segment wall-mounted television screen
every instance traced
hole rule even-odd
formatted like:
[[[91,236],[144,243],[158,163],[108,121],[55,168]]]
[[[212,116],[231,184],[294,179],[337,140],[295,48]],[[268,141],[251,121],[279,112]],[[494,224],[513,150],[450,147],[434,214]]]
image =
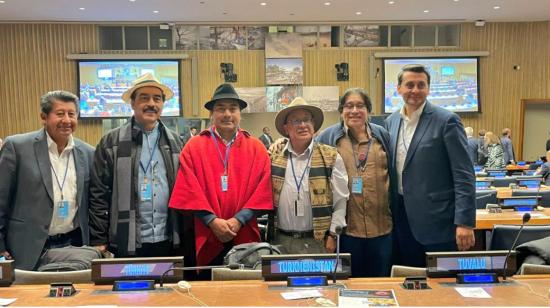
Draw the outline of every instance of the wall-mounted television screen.
[[[435,58],[383,58],[384,92],[384,104],[383,108],[385,113],[391,113],[401,108],[403,101],[397,90],[397,76],[403,66],[409,64],[421,64],[427,67],[431,77],[430,90],[428,100],[432,103],[454,112],[480,112],[479,85],[479,58],[475,57],[439,57]]]
[[[126,90],[131,87],[134,80],[146,73],[151,73],[162,83],[170,87],[174,93],[174,97],[166,101],[163,109],[162,116],[181,116],[179,62],[175,60],[80,60],[78,64],[78,74],[80,105],[80,118],[119,118],[130,117],[133,113],[130,104],[123,101],[121,97]]]

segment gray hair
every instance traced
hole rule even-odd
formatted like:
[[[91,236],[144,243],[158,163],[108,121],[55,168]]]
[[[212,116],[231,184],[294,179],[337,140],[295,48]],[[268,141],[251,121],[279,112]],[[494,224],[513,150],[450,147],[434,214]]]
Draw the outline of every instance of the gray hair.
[[[40,102],[40,106],[41,112],[45,114],[49,114],[53,108],[53,104],[55,101],[59,101],[67,103],[74,103],[78,114],[79,110],[79,98],[74,94],[70,92],[62,90],[57,90],[48,92],[41,97]]]
[[[473,137],[473,128],[471,127],[465,127],[464,129],[467,136],[468,137]]]

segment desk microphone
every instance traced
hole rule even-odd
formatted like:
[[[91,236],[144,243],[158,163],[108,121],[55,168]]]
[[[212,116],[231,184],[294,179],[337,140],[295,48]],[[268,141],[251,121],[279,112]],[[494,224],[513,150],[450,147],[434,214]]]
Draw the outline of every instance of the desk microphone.
[[[521,233],[526,223],[530,220],[531,216],[529,212],[525,213],[522,218],[522,224],[519,229],[517,233],[516,237],[513,243],[508,252],[504,261],[503,272],[503,281],[507,280],[506,279],[507,274],[506,273],[507,261],[518,240]]]
[[[181,267],[172,267],[163,272],[161,276],[160,275],[159,287],[163,287],[163,282],[164,278],[168,272],[175,270],[187,271],[190,270],[210,270],[216,268],[228,268],[232,270],[241,269],[245,268],[243,264],[227,264],[229,265],[225,265],[203,266]]]
[[[336,261],[333,272],[333,282],[335,285],[336,281],[336,274],[340,257],[339,255],[340,251],[340,236],[342,232],[342,227],[340,226],[336,226],[335,230],[336,238]]]

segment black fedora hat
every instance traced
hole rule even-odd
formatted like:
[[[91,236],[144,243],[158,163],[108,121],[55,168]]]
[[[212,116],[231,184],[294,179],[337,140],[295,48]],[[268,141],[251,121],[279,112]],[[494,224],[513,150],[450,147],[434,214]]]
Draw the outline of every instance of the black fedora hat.
[[[223,99],[231,99],[237,101],[239,105],[241,110],[247,107],[248,104],[243,100],[239,98],[237,93],[231,84],[224,83],[217,87],[211,100],[205,103],[204,107],[209,110],[212,110],[216,101]]]

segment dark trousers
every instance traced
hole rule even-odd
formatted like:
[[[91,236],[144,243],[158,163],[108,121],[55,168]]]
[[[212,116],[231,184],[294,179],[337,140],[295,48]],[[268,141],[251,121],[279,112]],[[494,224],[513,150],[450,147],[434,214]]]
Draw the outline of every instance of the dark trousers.
[[[412,232],[409,223],[402,195],[398,195],[397,201],[397,205],[392,214],[394,221],[393,241],[394,245],[394,259],[393,263],[397,265],[401,265],[417,267],[426,267],[426,259],[425,254],[426,252],[449,251],[456,251],[457,249],[456,241],[424,245],[417,241]],[[433,230],[433,232],[438,232],[438,230]]]
[[[388,277],[390,273],[392,258],[392,233],[374,238],[361,238],[345,235],[345,234],[341,236],[341,252],[350,253],[352,262],[352,277]]]
[[[157,257],[174,256],[174,251],[173,246],[170,240],[160,241],[162,242],[150,243],[142,243],[141,248],[136,248],[136,257]]]
[[[205,270],[201,270],[197,272],[193,271],[188,271],[188,275],[187,272],[185,278],[188,280],[211,280],[212,273],[210,272],[213,272],[209,269]],[[231,249],[234,245],[232,242],[227,242],[229,243],[224,243],[224,248],[207,266],[223,265],[225,256]]]
[[[60,248],[70,246],[75,246],[77,247],[82,246],[82,236],[80,227],[76,229],[67,233],[54,235],[48,237],[43,248],[43,251],[54,248]]]

